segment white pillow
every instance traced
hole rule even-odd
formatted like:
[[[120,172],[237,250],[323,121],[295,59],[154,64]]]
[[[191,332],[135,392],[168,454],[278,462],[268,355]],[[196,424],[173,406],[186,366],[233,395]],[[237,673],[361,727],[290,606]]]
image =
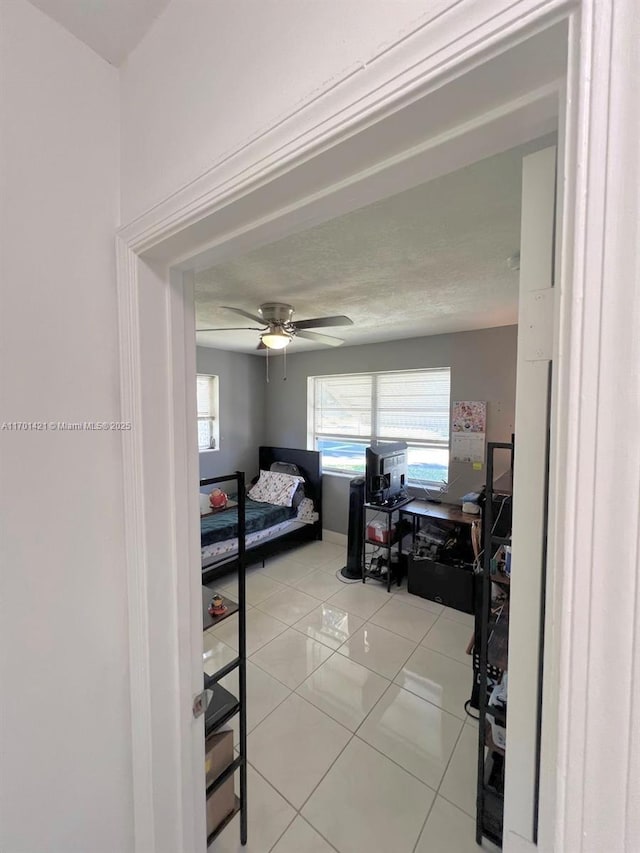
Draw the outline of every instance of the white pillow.
[[[211,511],[211,507],[209,499],[209,495],[201,492],[200,495],[200,514],[202,515],[207,513]]]
[[[303,477],[282,473],[261,470],[259,480],[248,493],[248,497],[255,501],[268,503],[278,506],[291,507],[293,496],[299,484],[305,482]]]

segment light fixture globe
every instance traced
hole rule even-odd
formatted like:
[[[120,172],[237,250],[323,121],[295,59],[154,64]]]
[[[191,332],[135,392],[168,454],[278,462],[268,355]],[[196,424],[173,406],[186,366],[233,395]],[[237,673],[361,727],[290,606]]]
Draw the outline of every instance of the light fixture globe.
[[[279,327],[273,327],[267,332],[261,335],[261,341],[267,348],[279,350],[285,348],[292,341],[292,336]]]

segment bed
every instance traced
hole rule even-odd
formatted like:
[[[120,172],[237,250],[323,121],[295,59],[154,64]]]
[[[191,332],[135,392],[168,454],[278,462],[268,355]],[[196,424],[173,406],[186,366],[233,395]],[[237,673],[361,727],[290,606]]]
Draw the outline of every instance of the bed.
[[[260,446],[258,456],[258,467],[260,471],[271,471],[275,463],[295,465],[304,482],[301,487],[305,500],[304,511],[299,517],[300,507],[283,507],[247,499],[245,516],[246,522],[246,565],[264,561],[268,557],[322,538],[322,483],[320,452],[268,446]],[[214,514],[201,517],[201,544],[203,583],[207,583],[237,568],[237,509],[233,507]],[[214,481],[205,479],[200,481],[201,491]]]

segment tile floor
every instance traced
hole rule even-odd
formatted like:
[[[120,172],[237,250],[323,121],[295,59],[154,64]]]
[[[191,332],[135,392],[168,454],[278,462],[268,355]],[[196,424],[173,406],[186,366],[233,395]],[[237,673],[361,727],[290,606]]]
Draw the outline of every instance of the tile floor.
[[[249,844],[241,848],[237,816],[209,848],[216,853],[386,853],[475,853],[475,787],[478,730],[463,710],[472,686],[471,658],[464,653],[474,624],[471,617],[408,594],[405,587],[390,594],[378,583],[344,585],[334,576],[345,560],[344,547],[319,541],[249,571],[247,585],[249,606],[247,614],[248,675]],[[237,642],[237,617],[232,617],[204,634],[205,669],[210,673],[233,657]],[[238,588],[235,579],[223,579],[220,591],[233,596]],[[226,677],[231,691],[237,688],[236,674]]]

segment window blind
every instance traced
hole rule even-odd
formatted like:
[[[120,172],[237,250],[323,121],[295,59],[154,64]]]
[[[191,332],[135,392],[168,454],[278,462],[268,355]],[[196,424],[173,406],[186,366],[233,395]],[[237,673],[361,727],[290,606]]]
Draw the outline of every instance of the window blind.
[[[409,481],[417,483],[441,483],[448,475],[450,414],[450,367],[432,369],[309,377],[309,397],[308,446],[321,451],[323,470],[353,475],[365,473],[365,447],[376,441],[403,441],[407,443],[409,454]]]
[[[200,374],[197,378],[197,413],[198,417],[212,417],[211,404],[211,377]]]
[[[379,440],[403,440],[411,443],[415,441],[426,442],[432,445],[449,446],[450,405],[450,370],[446,368],[421,371],[378,374],[375,407],[377,418],[375,433]]]
[[[315,432],[319,435],[336,435],[368,437],[372,430],[372,416],[371,405],[373,381],[372,375],[353,375],[316,377],[315,388]]]

